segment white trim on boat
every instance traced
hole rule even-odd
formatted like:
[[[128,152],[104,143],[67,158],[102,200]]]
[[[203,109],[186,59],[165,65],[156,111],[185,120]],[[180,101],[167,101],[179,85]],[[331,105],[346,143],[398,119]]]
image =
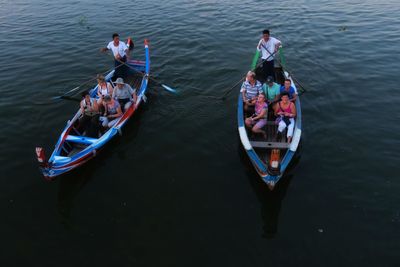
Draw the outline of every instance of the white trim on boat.
[[[243,145],[246,150],[251,150],[252,148],[252,147],[248,138],[246,130],[244,126],[240,127],[238,127],[240,138]]]
[[[296,128],[294,132],[294,133],[291,144],[289,149],[294,152],[295,150],[296,152],[301,136],[301,129],[297,128]]]

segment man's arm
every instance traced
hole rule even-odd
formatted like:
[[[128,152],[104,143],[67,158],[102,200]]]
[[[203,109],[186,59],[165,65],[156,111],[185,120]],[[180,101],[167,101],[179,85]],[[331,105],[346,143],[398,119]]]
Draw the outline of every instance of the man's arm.
[[[110,43],[108,43],[106,47],[100,48],[101,53],[102,52],[105,52],[109,50],[111,50],[110,45]]]
[[[257,50],[260,51],[261,51],[262,40],[261,38],[257,46]]]
[[[295,102],[297,98],[297,94],[295,93],[292,94],[293,98],[289,100],[292,102]]]
[[[275,38],[275,45],[274,43],[275,47],[274,53],[275,51],[276,53],[281,45],[281,41]]]

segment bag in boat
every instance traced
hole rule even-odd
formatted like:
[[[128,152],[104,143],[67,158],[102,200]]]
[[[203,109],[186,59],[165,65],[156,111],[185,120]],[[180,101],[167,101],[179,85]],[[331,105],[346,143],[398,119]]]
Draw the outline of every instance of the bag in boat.
[[[287,127],[288,126],[290,125],[290,118],[285,116],[280,116],[275,120],[275,124],[279,124],[281,120],[282,122],[282,119],[285,123]]]

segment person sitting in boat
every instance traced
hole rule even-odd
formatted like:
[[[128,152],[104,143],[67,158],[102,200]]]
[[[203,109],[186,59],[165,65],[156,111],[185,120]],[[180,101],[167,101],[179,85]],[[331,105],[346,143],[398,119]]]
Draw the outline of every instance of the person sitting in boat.
[[[108,95],[112,96],[113,92],[113,87],[111,84],[111,83],[106,82],[106,81],[103,75],[99,74],[97,76],[98,87],[97,88],[98,100],[98,104],[99,106],[102,105],[104,97],[107,95]]]
[[[115,87],[113,92],[112,97],[113,98],[117,100],[121,106],[123,110],[123,112],[127,109],[128,109],[132,102],[135,103],[137,98],[135,89],[132,89],[132,87],[124,82],[122,78],[117,78],[116,82],[116,87]]]
[[[81,118],[79,120],[79,125],[77,130],[81,133],[82,133],[86,132],[86,136],[90,137],[94,137],[97,138],[98,136],[99,118],[98,105],[96,100],[90,97],[90,95],[88,91],[87,91],[82,94],[83,99],[80,103],[80,110],[82,114]]]
[[[264,94],[259,94],[257,98],[257,100],[255,104],[255,113],[250,117],[246,118],[245,122],[246,126],[250,128],[252,127],[252,132],[255,133],[261,133],[265,139],[267,137],[266,132],[262,129],[267,123],[267,118],[266,120],[268,109],[268,104],[266,103],[266,99]]]
[[[100,117],[100,119],[102,122],[102,126],[105,127],[112,128],[110,127],[114,126],[118,119],[122,116],[122,112],[121,107],[118,101],[114,100],[111,96],[107,95],[104,98],[104,103],[105,111],[104,116]]]
[[[256,76],[254,72],[253,71],[249,71],[246,76],[246,80],[243,83],[241,89],[242,96],[244,104],[244,110],[247,112],[254,108],[258,95],[262,93],[262,86],[260,82],[256,80]]]
[[[268,104],[275,103],[279,101],[280,91],[280,85],[274,82],[273,78],[272,76],[268,76],[265,84],[263,84],[263,90],[265,97],[266,95],[266,100]]]
[[[291,102],[295,102],[297,98],[297,95],[295,90],[291,85],[291,80],[289,79],[285,79],[284,84],[280,89],[280,93],[282,96],[282,93],[286,92],[288,95]]]
[[[289,95],[287,92],[283,92],[282,94],[281,92],[281,100],[275,107],[275,115],[279,117],[277,118],[278,128],[278,133],[277,137],[279,141],[285,128],[288,128],[287,133],[287,139],[288,143],[290,143],[292,139],[294,129],[294,125],[295,123],[294,119],[296,116],[296,111],[295,104],[289,100]]]

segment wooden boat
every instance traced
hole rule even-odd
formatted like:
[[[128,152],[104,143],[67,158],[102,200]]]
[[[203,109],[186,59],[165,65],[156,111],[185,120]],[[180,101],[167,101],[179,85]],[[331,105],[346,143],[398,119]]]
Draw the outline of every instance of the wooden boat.
[[[137,90],[137,101],[124,111],[123,115],[117,121],[114,126],[110,128],[98,138],[87,137],[83,133],[79,133],[75,126],[82,115],[80,108],[73,117],[68,121],[57,142],[54,150],[47,161],[42,147],[36,147],[36,153],[40,166],[41,171],[43,175],[47,180],[51,180],[58,176],[70,171],[80,166],[97,155],[100,149],[104,147],[114,136],[121,133],[122,128],[139,107],[142,102],[146,92],[148,85],[150,70],[150,59],[148,41],[144,40],[145,57],[145,61],[133,60],[128,60],[126,64],[129,66],[130,77],[133,79],[131,83]],[[97,86],[90,90],[90,96],[97,99]],[[105,76],[106,81],[110,81],[113,76],[115,70],[113,70]]]
[[[243,103],[242,94],[239,92],[237,117],[239,134],[241,142],[250,160],[258,174],[271,190],[273,189],[285,172],[294,155],[298,149],[301,137],[302,130],[300,97],[298,96],[295,104],[297,115],[295,119],[295,123],[293,135],[291,143],[287,143],[286,134],[282,134],[284,136],[281,140],[277,140],[277,127],[273,113],[272,108],[268,107],[269,110],[267,124],[263,130],[265,130],[267,134],[266,140],[262,137],[253,135],[250,129],[246,129],[245,122],[245,115]],[[290,79],[292,84],[297,94],[298,92],[296,86],[288,72],[284,71],[281,66],[275,67],[275,75],[277,79],[277,83],[282,84],[286,78]],[[261,71],[260,65],[255,71],[257,80],[262,80],[260,75]]]

